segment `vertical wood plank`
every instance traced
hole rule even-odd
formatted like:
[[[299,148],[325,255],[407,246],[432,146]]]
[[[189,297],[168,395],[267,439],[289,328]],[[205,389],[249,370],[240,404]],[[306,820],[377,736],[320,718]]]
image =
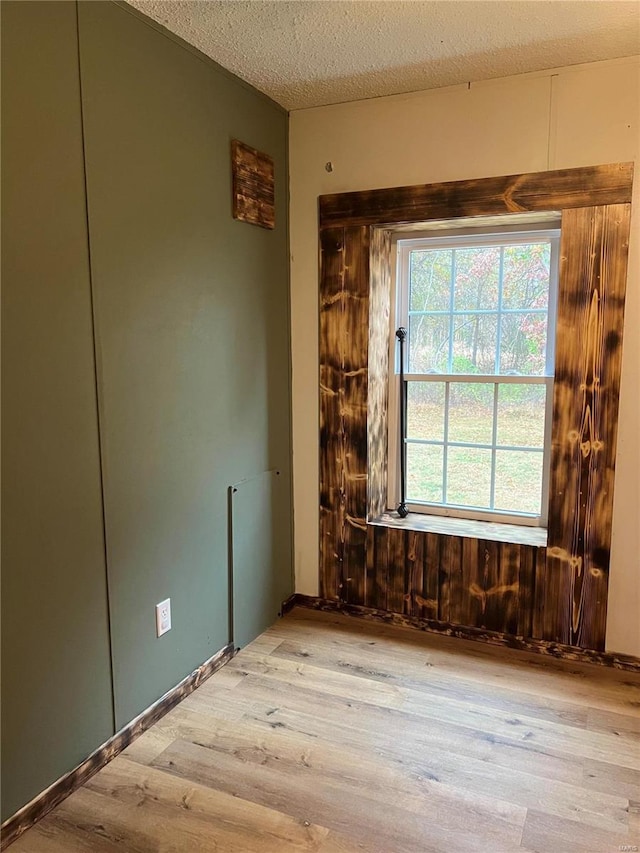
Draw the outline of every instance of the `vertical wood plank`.
[[[369,357],[368,366],[369,376],[368,399],[368,497],[367,518],[374,518],[384,513],[387,507],[387,466],[389,355],[389,335],[391,288],[391,232],[382,229],[371,228],[369,330]]]
[[[406,612],[413,616],[422,616],[422,608],[421,604],[424,568],[423,547],[425,538],[414,530],[410,530],[407,534],[407,561],[408,595],[409,599]]]
[[[518,614],[517,635],[524,637],[532,637],[533,626],[534,589],[536,556],[536,549],[530,546],[520,546],[520,555],[519,585],[518,594]]]
[[[438,603],[438,617],[439,621],[455,622],[460,615],[460,604],[462,597],[463,582],[462,577],[462,542],[460,537],[450,536],[443,536],[440,549]]]
[[[568,624],[571,618],[570,613],[571,601],[569,596],[563,594],[563,578],[562,573],[549,571],[548,550],[543,547],[536,549],[535,564],[534,603],[532,618],[532,637],[541,640],[548,624]]]
[[[321,572],[321,592],[324,598],[340,598],[350,603],[363,604],[365,595],[366,542],[367,437],[366,432],[368,337],[369,266],[368,227],[343,228],[321,231],[320,338],[320,388]]]
[[[341,399],[344,393],[343,384],[342,357],[344,333],[343,311],[344,295],[344,228],[333,228],[320,232],[320,293],[319,340],[320,388],[320,593],[323,598],[338,599],[342,581],[345,513],[343,483],[343,458],[345,452],[341,413]]]
[[[490,615],[496,616],[496,610],[495,603],[497,598],[500,603],[502,599],[502,591],[500,573],[500,554],[499,543],[488,541],[478,541],[478,562],[476,582],[473,590],[480,606],[479,621],[479,627],[488,628],[487,623],[491,621]]]
[[[497,543],[497,575],[489,579],[489,589],[493,592],[488,597],[486,610],[485,627],[490,630],[515,635],[518,629],[519,605],[519,588],[521,557],[521,553],[527,550],[526,546],[504,543]]]
[[[344,585],[341,591],[341,598],[351,604],[363,604],[366,566],[367,442],[368,348],[369,289],[369,227],[354,227],[344,229],[344,261],[342,362],[343,394],[340,401],[343,444],[342,466],[345,515],[343,566]]]
[[[407,532],[401,529],[389,529],[388,534],[388,590],[387,607],[391,612],[405,613],[405,594],[408,586],[407,579],[406,540]]]
[[[389,549],[388,539],[389,529],[381,527],[373,527],[375,545],[373,555],[373,575],[371,587],[367,589],[369,599],[366,605],[377,609],[386,610],[388,606],[388,593],[389,585],[388,581]]]
[[[439,594],[441,537],[432,533],[423,534],[423,599],[421,603],[423,616],[434,619],[439,619]]]
[[[630,218],[630,205],[616,204],[563,211],[553,411],[553,428],[547,557],[543,583],[537,589],[540,638],[597,650],[604,649],[608,583],[622,337]]]
[[[484,588],[481,565],[484,568],[484,550],[480,547],[486,543],[480,543],[477,539],[465,537],[461,542],[461,579],[457,595],[450,602],[450,618],[454,623],[478,627],[482,622],[484,606]]]
[[[465,537],[461,539],[460,572],[452,577],[460,578],[458,582],[450,587],[449,617],[451,622],[516,635],[518,623],[518,602],[520,551],[523,546]]]
[[[366,535],[366,560],[365,575],[364,598],[364,605],[368,607],[373,607],[372,601],[375,599],[376,567],[376,535],[377,527],[368,525]]]

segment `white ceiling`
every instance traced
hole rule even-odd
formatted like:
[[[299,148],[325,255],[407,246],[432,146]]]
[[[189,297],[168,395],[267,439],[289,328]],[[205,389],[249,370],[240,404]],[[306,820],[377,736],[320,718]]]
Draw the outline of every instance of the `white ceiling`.
[[[134,6],[290,110],[468,82],[640,53],[640,0],[418,0],[195,0],[128,0]]]

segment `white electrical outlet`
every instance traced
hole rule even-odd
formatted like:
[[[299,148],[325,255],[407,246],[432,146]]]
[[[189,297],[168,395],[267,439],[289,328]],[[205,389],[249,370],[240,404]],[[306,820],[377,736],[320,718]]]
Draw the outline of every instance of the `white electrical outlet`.
[[[160,637],[171,629],[171,601],[169,598],[156,605],[156,627],[157,637]]]

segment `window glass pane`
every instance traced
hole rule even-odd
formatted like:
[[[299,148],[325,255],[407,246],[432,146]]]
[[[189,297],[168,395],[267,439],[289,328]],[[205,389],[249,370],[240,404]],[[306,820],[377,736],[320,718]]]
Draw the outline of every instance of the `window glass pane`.
[[[445,384],[441,382],[408,382],[407,395],[407,437],[412,438],[443,441],[444,437],[444,418]]]
[[[429,373],[446,372],[449,348],[449,316],[441,316],[415,315],[409,317],[409,373]]]
[[[494,388],[494,384],[454,382],[450,384],[449,400],[448,441],[487,444],[492,444]]]
[[[545,371],[547,331],[547,313],[528,313],[524,312],[512,314],[503,314],[501,320],[500,372],[507,375],[544,375]]]
[[[466,506],[484,508],[489,507],[490,501],[491,461],[491,451],[482,449],[448,447],[446,502],[450,504],[458,504]]]
[[[546,395],[546,387],[542,385],[509,384],[499,385],[498,401],[497,444],[502,445],[513,446],[544,447],[544,438]]]
[[[541,509],[541,497],[543,458],[543,452],[503,451],[499,449],[496,453],[496,465],[494,503],[496,510],[507,510],[511,512],[531,513],[538,515]]]
[[[550,259],[550,242],[514,246],[506,246],[504,250],[503,271],[503,293],[502,302],[503,308],[547,308],[548,302]]]
[[[451,372],[456,373],[491,374],[495,373],[496,344],[496,332],[497,324],[496,315],[474,314],[454,315],[453,354]]]
[[[452,250],[441,250],[421,251],[417,250],[410,253],[410,280],[409,311],[426,311],[449,310],[450,302]]]
[[[500,247],[480,247],[476,248],[457,249],[455,253],[455,264],[456,268],[455,281],[454,306],[455,311],[484,309],[496,310],[498,303],[498,291],[500,252]]]
[[[407,500],[422,501],[437,503],[442,503],[443,463],[443,450],[442,446],[407,443]]]
[[[553,240],[541,231],[539,235],[510,232],[501,244],[493,231],[483,246],[476,238],[456,237],[439,244],[440,235],[404,242],[401,286],[405,291],[401,301],[408,330],[405,369],[407,374],[424,374],[437,381],[409,382],[407,389],[407,501],[480,510],[539,515],[544,454],[547,385],[526,383],[528,377],[545,377],[547,365],[547,333]],[[447,383],[440,374],[455,374]]]

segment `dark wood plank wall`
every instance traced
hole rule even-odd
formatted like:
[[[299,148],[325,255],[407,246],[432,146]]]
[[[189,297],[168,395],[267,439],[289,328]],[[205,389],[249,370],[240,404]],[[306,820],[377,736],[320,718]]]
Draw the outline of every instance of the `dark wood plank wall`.
[[[367,572],[366,596],[361,600],[348,602],[380,610],[388,610],[402,614],[523,636],[530,636],[535,571],[543,572],[546,556],[544,548],[521,544],[512,544],[387,527],[375,524],[367,528],[367,554],[371,572]]]
[[[342,572],[344,541],[344,501],[341,487],[344,465],[341,426],[340,398],[344,394],[342,356],[344,331],[343,327],[344,241],[344,227],[322,230],[320,244],[321,280],[319,326],[320,370],[319,374],[320,390],[320,595],[325,598],[337,598],[342,587]]]
[[[540,601],[535,637],[603,650],[605,637],[618,407],[622,350],[622,338],[630,216],[630,204],[584,207],[563,212],[553,414],[553,435],[548,534],[548,559],[537,584]]]
[[[321,592],[324,597],[351,600],[351,595],[362,595],[364,584],[364,554],[366,535],[367,447],[367,389],[369,286],[369,229],[364,227],[328,229],[323,232],[321,242],[321,274],[323,283],[320,308],[320,348],[323,354],[320,364],[320,440]]]
[[[604,649],[624,296],[629,229],[632,165],[615,165],[439,185],[327,196],[320,198],[321,258],[320,301],[320,593],[323,598],[398,614],[596,650]],[[563,210],[560,287],[548,548],[368,524],[384,510],[390,276],[388,223],[543,209]]]
[[[343,362],[344,393],[340,399],[344,468],[342,485],[345,509],[344,517],[343,592],[342,598],[348,602],[362,597],[364,586],[364,564],[363,553],[366,541],[367,449],[368,346],[369,332],[367,319],[369,310],[369,227],[345,228],[345,280],[343,307],[344,339]]]

